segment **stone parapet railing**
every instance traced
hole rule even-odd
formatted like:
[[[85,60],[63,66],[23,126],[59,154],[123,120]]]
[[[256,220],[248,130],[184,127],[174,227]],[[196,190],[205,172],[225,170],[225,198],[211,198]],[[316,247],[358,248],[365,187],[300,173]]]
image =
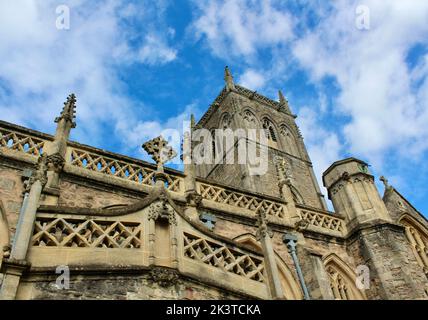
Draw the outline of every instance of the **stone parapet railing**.
[[[154,184],[155,165],[144,161],[124,156],[74,142],[68,142],[64,171],[68,173],[119,185],[144,192],[149,192]],[[286,202],[282,199],[240,190],[202,179],[198,178],[196,183],[197,191],[202,197],[202,205],[207,208],[254,219],[258,211],[264,209],[271,222],[279,225],[292,226]],[[43,152],[47,152],[52,144],[53,136],[0,121],[0,152],[16,157],[22,155],[23,160],[34,162]],[[297,213],[301,219],[307,222],[310,230],[344,237],[346,233],[345,223],[342,217],[318,209],[298,206]],[[185,201],[184,192],[184,173],[166,168],[167,189],[175,194],[175,198]]]
[[[154,175],[156,170],[155,166],[140,161],[125,157],[120,157],[100,151],[96,152],[87,148],[69,146],[67,152],[67,157],[66,162],[71,165],[98,173],[127,180],[127,181],[143,185],[150,186],[154,186]],[[183,192],[184,184],[183,177],[177,174],[172,174],[167,171],[166,174],[168,190],[175,192]]]
[[[53,140],[52,136],[35,131],[31,130],[15,125],[10,124],[6,122],[0,120],[0,148],[14,151],[37,157],[44,153],[45,147],[48,143]]]
[[[280,199],[275,200],[270,198],[262,197],[259,195],[241,191],[237,191],[233,189],[205,182],[201,182],[197,181],[197,189],[203,199],[211,202],[215,202],[223,206],[233,207],[235,210],[239,210],[252,216],[255,216],[260,210],[264,210],[269,218],[273,218],[273,221],[278,222],[285,221],[287,218],[287,209],[284,201]]]
[[[318,232],[327,232],[332,235],[337,236],[345,236],[347,232],[345,222],[343,217],[332,214],[334,213],[324,211],[309,207],[302,206],[298,206],[297,211],[300,218],[307,224],[307,229]]]
[[[75,270],[87,271],[114,270],[126,266],[127,270],[142,270],[157,267],[166,267],[188,277],[192,277],[208,284],[212,283],[256,298],[265,299],[270,298],[263,254],[246,246],[212,233],[202,225],[198,225],[188,219],[178,208],[160,200],[155,200],[141,209],[134,212],[118,215],[112,215],[107,212],[91,213],[90,208],[86,214],[68,213],[66,209],[42,207],[37,214],[28,257],[32,270],[48,270],[64,264]],[[160,219],[155,212],[165,212],[161,210],[168,210],[171,220]]]

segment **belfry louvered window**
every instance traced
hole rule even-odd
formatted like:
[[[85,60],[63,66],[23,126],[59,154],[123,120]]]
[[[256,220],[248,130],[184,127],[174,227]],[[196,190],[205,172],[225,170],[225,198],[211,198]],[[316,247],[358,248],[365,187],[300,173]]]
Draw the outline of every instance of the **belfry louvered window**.
[[[268,139],[273,141],[276,142],[277,140],[276,133],[274,128],[272,124],[268,119],[264,119],[262,124],[263,128],[264,129]]]

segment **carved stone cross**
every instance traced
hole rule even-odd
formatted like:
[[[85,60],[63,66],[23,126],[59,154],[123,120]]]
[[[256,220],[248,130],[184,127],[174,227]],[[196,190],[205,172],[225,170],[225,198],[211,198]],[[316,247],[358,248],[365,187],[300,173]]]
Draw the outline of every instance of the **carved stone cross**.
[[[163,164],[174,158],[177,154],[175,150],[170,146],[169,146],[167,141],[161,136],[159,136],[149,141],[148,141],[142,145],[143,149],[149,154],[156,163],[159,169],[163,169]]]
[[[385,189],[386,190],[390,189],[391,187],[389,183],[388,179],[383,176],[382,176],[378,179],[382,182],[383,182]]]

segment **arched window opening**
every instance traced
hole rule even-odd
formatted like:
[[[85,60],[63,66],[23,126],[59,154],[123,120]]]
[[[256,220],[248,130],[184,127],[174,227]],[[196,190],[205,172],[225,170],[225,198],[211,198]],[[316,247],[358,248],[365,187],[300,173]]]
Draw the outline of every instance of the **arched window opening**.
[[[217,157],[216,150],[216,141],[215,130],[211,130],[211,134],[212,140],[211,144],[212,150],[212,156],[214,160],[215,161]]]
[[[252,127],[256,127],[257,125],[257,121],[255,115],[249,110],[245,110],[243,113],[243,119]]]
[[[230,128],[232,119],[231,118],[229,114],[227,113],[225,113],[222,117],[222,119],[220,123],[220,129],[225,129]]]
[[[294,136],[290,131],[288,127],[284,124],[281,124],[279,128],[279,132],[282,137],[282,139],[284,142],[283,148],[284,146],[285,151],[293,155],[298,156],[299,154],[297,145]]]
[[[330,278],[330,286],[334,295],[335,299],[340,300],[350,300],[350,297],[348,292],[348,288],[345,280],[341,274],[336,270],[330,266],[326,270]]]
[[[264,119],[262,124],[263,128],[264,129],[268,139],[269,140],[276,142],[277,142],[277,139],[274,127],[272,123],[267,119]]]
[[[298,204],[305,204],[303,198],[298,190],[293,186],[291,186],[291,191],[293,198],[294,202]]]
[[[407,238],[411,246],[416,259],[418,263],[423,269],[425,274],[428,276],[428,231],[419,223],[413,219],[409,217],[405,217],[400,220],[400,224],[404,226]]]
[[[356,276],[350,268],[338,257],[334,253],[324,259],[325,269],[328,275],[330,283],[330,287],[334,297],[337,300],[361,300],[365,299],[365,298],[361,290],[358,289],[356,285]]]

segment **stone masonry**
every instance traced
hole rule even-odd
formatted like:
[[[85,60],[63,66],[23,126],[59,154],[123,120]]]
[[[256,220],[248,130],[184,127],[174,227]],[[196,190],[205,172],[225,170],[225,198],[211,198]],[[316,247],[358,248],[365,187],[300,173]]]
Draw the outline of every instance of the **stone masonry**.
[[[192,117],[189,134],[184,136],[183,144],[198,148],[192,135],[204,128],[215,138],[215,129],[255,129],[266,133],[266,145],[237,136],[225,152],[238,157],[239,143],[253,144],[258,152],[267,149],[267,170],[262,174],[251,175],[251,165],[246,163],[205,163],[185,162],[183,172],[168,168],[164,164],[176,154],[160,136],[142,145],[154,159],[154,164],[70,141],[70,132],[78,124],[75,119],[77,99],[73,94],[68,97],[60,114],[55,120],[58,128],[53,136],[0,120],[0,298],[5,299],[312,299],[328,300],[399,299],[428,299],[428,221],[382,176],[386,191],[381,198],[365,161],[353,158],[342,159],[332,164],[323,174],[323,182],[335,211],[329,211],[314,174],[311,162],[289,103],[280,91],[278,102],[236,84],[230,71],[226,66],[224,87],[197,124]],[[215,151],[220,142],[214,139],[210,144]],[[183,148],[183,158],[189,156]]]

